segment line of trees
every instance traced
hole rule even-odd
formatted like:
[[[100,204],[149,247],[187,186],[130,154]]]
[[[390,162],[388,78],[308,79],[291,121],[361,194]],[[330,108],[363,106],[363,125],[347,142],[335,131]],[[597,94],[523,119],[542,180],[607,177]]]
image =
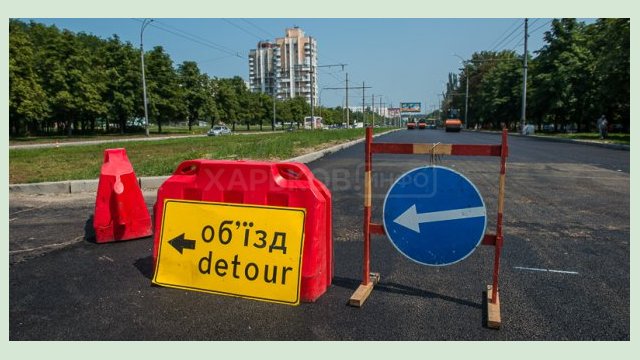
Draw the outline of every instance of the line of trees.
[[[528,58],[526,123],[535,124],[540,129],[544,124],[553,125],[556,130],[574,129],[578,131],[589,131],[594,129],[596,119],[603,113],[611,124],[620,124],[625,129],[629,129],[630,115],[630,19],[598,19],[595,23],[587,25],[574,19],[554,19],[544,37],[545,45],[533,53],[538,56]],[[490,52],[492,51],[475,52],[459,74],[450,74],[442,104],[443,116],[450,116],[450,109],[456,109],[469,127],[479,126],[487,128],[515,127],[519,125],[522,102],[523,58],[512,51]],[[468,114],[464,114],[466,86],[469,80]]]
[[[9,33],[9,131],[11,136],[62,134],[85,134],[144,131],[144,117],[140,50],[128,42],[122,42],[116,34],[105,40],[90,34],[73,32],[31,21],[27,23],[16,19],[11,19]],[[176,66],[171,58],[160,45],[145,52],[145,74],[147,85],[149,120],[161,133],[163,124],[186,123],[190,128],[202,121],[212,125],[219,123],[244,125],[271,124],[273,117],[273,98],[264,94],[250,92],[241,77],[225,78],[210,77],[200,70],[196,62],[186,61]],[[299,125],[310,112],[309,104],[301,96],[293,99],[276,102],[276,122],[285,123],[293,122]],[[330,119],[337,118],[343,109],[324,109]]]

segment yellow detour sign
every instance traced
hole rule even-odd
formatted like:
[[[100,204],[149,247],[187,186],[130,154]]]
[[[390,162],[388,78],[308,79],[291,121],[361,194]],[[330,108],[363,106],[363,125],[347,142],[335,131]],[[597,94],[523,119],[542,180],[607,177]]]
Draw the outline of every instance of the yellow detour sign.
[[[304,235],[305,209],[252,205],[218,203],[165,199],[158,253],[153,283],[170,287],[201,291],[295,305],[299,302]]]

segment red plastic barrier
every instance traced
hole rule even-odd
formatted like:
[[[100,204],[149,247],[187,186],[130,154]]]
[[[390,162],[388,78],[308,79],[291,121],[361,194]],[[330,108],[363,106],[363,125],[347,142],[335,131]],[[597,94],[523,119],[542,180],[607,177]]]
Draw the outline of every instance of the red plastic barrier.
[[[302,263],[302,277],[300,291],[300,300],[307,302],[312,302],[325,293],[332,281],[333,266],[331,195],[329,191],[303,163],[280,163],[249,161],[188,160],[180,164],[172,176],[164,182],[158,190],[157,199],[154,207],[155,229],[153,258],[155,263],[157,259],[164,202],[165,198],[213,202],[306,208],[306,217],[304,227],[305,236]]]
[[[150,215],[145,203],[137,178],[129,161],[124,148],[117,149],[105,149],[104,154],[104,159],[99,180],[93,223],[96,242],[101,243],[135,239],[152,235],[151,220]]]

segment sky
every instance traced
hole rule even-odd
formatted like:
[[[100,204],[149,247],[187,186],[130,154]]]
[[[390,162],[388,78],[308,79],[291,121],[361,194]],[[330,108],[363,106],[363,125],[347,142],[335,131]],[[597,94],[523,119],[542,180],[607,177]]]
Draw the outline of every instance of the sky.
[[[349,87],[372,87],[365,89],[365,103],[369,106],[373,94],[376,107],[397,107],[400,102],[422,102],[422,111],[431,111],[438,106],[449,72],[459,73],[463,59],[469,59],[473,53],[488,50],[513,50],[522,55],[524,35],[523,18],[351,18],[156,18],[143,32],[143,42],[145,50],[161,45],[171,57],[176,65],[185,61],[196,61],[201,70],[210,76],[222,78],[239,76],[248,81],[248,52],[256,47],[259,40],[273,40],[284,35],[285,29],[297,26],[318,41],[318,66],[343,64],[347,66],[318,67],[318,93],[322,106],[344,106],[345,91],[323,88],[345,86],[345,73],[349,73]],[[105,39],[115,35],[139,48],[142,18],[22,18],[73,31],[89,33]],[[549,30],[551,18],[530,18],[528,51],[539,50],[544,44],[544,32]],[[362,105],[362,89],[350,89],[349,94],[349,106]],[[580,19],[589,23],[594,20]]]

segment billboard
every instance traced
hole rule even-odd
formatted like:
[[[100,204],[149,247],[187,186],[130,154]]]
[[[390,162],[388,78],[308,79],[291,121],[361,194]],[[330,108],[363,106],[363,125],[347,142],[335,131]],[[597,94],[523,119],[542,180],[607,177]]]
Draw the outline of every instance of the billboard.
[[[388,108],[388,116],[392,117],[399,116],[400,114],[400,108]]]
[[[403,112],[420,112],[421,110],[421,103],[419,102],[408,102],[404,103],[400,103],[400,111]]]

